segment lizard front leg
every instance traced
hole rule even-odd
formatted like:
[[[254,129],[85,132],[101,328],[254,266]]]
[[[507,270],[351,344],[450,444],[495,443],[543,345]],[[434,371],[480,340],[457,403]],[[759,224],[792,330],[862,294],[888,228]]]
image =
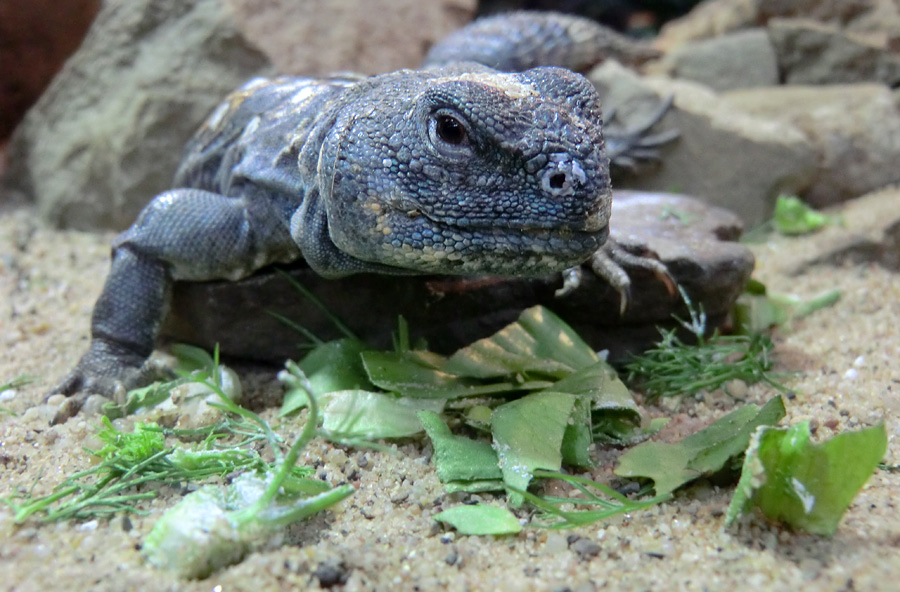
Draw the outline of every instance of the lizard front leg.
[[[300,255],[287,230],[270,211],[260,212],[248,207],[243,199],[226,197],[210,192],[193,189],[177,189],[159,195],[147,206],[133,226],[114,240],[110,271],[92,316],[90,347],[73,370],[50,393],[71,396],[58,414],[56,420],[64,420],[76,413],[90,393],[121,398],[128,389],[148,383],[157,372],[146,362],[154,348],[161,323],[167,312],[172,282],[178,279],[199,281],[222,278],[235,279],[248,275],[261,266],[274,261],[287,261]]]

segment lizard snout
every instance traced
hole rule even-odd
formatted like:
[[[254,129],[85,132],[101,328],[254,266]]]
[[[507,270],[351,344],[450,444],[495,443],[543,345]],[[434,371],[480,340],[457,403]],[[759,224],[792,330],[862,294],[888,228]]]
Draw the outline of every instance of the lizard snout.
[[[577,189],[586,183],[587,177],[581,165],[567,154],[556,153],[549,156],[549,161],[540,176],[540,181],[542,190],[554,197],[564,197],[574,195]]]

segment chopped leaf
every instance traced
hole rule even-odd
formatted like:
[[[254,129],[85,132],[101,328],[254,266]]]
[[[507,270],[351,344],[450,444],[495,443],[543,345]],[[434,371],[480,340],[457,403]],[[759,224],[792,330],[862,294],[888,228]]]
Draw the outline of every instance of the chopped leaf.
[[[652,418],[648,426],[635,425],[631,418],[620,416],[614,413],[607,413],[603,414],[595,414],[593,420],[593,439],[595,443],[608,444],[619,446],[631,446],[646,440],[661,430],[671,419],[666,417]]]
[[[552,385],[548,390],[565,393],[587,398],[591,401],[593,410],[612,410],[629,414],[633,419],[640,421],[640,416],[637,405],[627,388],[609,364],[604,361],[600,361],[582,368]]]
[[[246,553],[283,527],[320,511],[344,499],[355,491],[351,485],[340,486],[307,498],[285,491],[284,485],[293,472],[300,452],[317,433],[318,407],[315,396],[309,393],[309,416],[302,432],[280,462],[263,474],[243,473],[226,488],[208,485],[188,495],[159,519],[142,547],[142,552],[152,564],[190,578],[205,577],[220,567],[239,561]],[[308,382],[296,365],[288,362],[286,375],[282,379],[294,385]],[[238,407],[223,397],[223,404],[231,410]]]
[[[203,578],[220,568],[238,562],[253,548],[264,543],[269,536],[286,526],[327,508],[342,500],[354,492],[353,487],[347,484],[307,498],[285,495],[279,496],[260,508],[255,508],[265,497],[273,479],[246,473],[239,476],[226,488],[209,484],[189,494],[160,518],[144,542],[142,550],[148,561],[157,567],[170,570],[185,578]]]
[[[446,361],[443,357],[427,352],[416,351],[386,352],[368,351],[362,355],[363,364],[373,384],[385,390],[398,393],[404,397],[446,399],[469,396],[506,392],[522,389],[521,385],[509,381],[486,384],[482,381],[454,375],[445,371]]]
[[[464,418],[465,418],[466,423],[478,429],[489,430],[492,413],[492,409],[486,405],[474,405],[466,410]]]
[[[434,448],[432,460],[441,483],[464,482],[471,482],[487,480],[500,480],[502,476],[497,455],[490,444],[453,434],[437,413],[422,411],[418,416]]]
[[[753,281],[738,299],[734,307],[735,324],[743,334],[750,335],[764,331],[774,326],[789,327],[793,321],[804,317],[820,309],[834,305],[840,299],[841,291],[836,289],[825,291],[807,300],[791,295],[770,293],[762,283]]]
[[[369,349],[362,341],[352,338],[343,338],[319,345],[307,354],[298,366],[308,378],[313,394],[318,397],[336,391],[356,389],[372,390],[373,386],[366,373],[361,360],[361,353]],[[304,408],[307,403],[306,392],[301,389],[293,389],[285,395],[279,415],[284,416]]]
[[[138,464],[154,456],[165,448],[165,439],[163,434],[154,423],[145,424],[139,421],[135,424],[133,432],[129,433],[120,431],[113,426],[111,420],[105,416],[101,416],[101,421],[104,426],[96,435],[106,446],[92,453],[103,459],[112,459],[129,464]]]
[[[505,484],[522,490],[526,489],[536,469],[560,470],[562,460],[561,446],[576,397],[562,393],[538,392],[496,407],[492,416],[492,430],[494,445]],[[510,505],[517,506],[522,503],[520,494],[512,494],[510,498]]]
[[[548,390],[576,395],[580,397],[572,416],[584,419],[584,403],[591,412],[586,421],[571,421],[564,444],[565,461],[576,466],[591,466],[585,463],[587,452],[581,447],[586,443],[588,447],[594,440],[605,441],[615,441],[627,439],[640,427],[641,417],[636,404],[630,392],[609,364],[601,361],[580,370],[552,385]],[[574,450],[569,447],[576,435],[580,452],[577,460],[573,455]],[[590,441],[586,441],[589,433]]]
[[[465,482],[461,481],[457,481],[446,483],[444,488],[447,493],[465,492],[470,493],[476,493],[496,491],[500,491],[505,489],[502,479],[489,479],[487,480],[481,480]]]
[[[338,391],[323,397],[323,430],[340,439],[362,438],[371,439],[407,437],[421,432],[423,428],[417,414],[421,411],[442,412],[445,403],[444,399],[423,399],[403,398],[390,394],[359,390]]]
[[[449,524],[462,534],[471,535],[496,535],[513,534],[521,531],[522,527],[518,519],[508,509],[489,505],[480,504],[457,506],[434,515],[434,519]]]
[[[796,235],[812,233],[832,222],[831,218],[814,210],[797,197],[781,195],[776,202],[773,221],[775,230],[784,235]]]
[[[730,459],[744,452],[754,430],[761,425],[773,425],[785,416],[785,410],[781,397],[772,397],[762,408],[751,404],[733,411],[702,430],[677,443],[645,442],[631,449],[621,456],[615,472],[619,476],[633,478],[643,477],[653,480],[657,495],[667,494],[687,483],[704,475],[712,474],[722,469]]]
[[[574,371],[595,364],[599,359],[597,355],[572,328],[546,308],[535,306],[522,312],[518,320],[490,337],[478,341],[454,353],[443,367],[444,371],[461,376],[479,378],[493,378],[519,374],[561,379]]]
[[[810,443],[809,422],[803,422],[786,429],[762,426],[753,436],[743,466],[742,475],[726,516],[726,524],[730,524],[753,508],[757,508],[769,519],[809,533],[830,536],[834,534],[842,516],[858,492],[876,469],[886,452],[887,438],[884,426],[880,425],[853,432],[842,433],[821,444]]]
[[[593,466],[590,456],[590,447],[593,442],[591,426],[591,401],[586,397],[577,397],[574,402],[569,421],[566,427],[560,449],[563,461],[568,465],[579,467],[589,467]]]

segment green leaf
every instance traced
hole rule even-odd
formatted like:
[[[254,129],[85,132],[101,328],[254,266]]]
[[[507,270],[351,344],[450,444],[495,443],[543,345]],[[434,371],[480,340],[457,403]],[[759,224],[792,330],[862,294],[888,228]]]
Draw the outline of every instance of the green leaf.
[[[521,385],[511,382],[505,382],[486,384],[482,381],[457,376],[442,370],[446,359],[430,352],[414,351],[390,352],[367,351],[362,356],[363,365],[372,382],[378,387],[407,397],[441,399],[449,399],[469,396],[507,392],[522,389]]]
[[[360,437],[368,439],[393,438],[407,437],[421,432],[423,428],[417,415],[419,411],[441,412],[446,401],[442,399],[423,399],[401,398],[391,394],[358,390],[348,390],[332,393],[322,398],[323,429],[340,438],[353,438]]]
[[[557,316],[544,307],[536,306],[523,311],[518,320],[490,337],[478,341],[454,353],[442,369],[447,372],[461,376],[480,378],[494,378],[519,374],[538,375],[543,377],[562,378],[575,371],[596,363],[599,359],[591,347],[585,343],[577,333]]]
[[[669,422],[670,418],[664,417],[652,419],[648,426],[637,425],[629,418],[610,413],[593,418],[593,438],[595,443],[614,445],[624,447],[633,446],[646,440],[657,433]]]
[[[598,426],[611,433],[600,435],[604,437],[620,439],[631,433],[640,426],[641,418],[636,404],[630,392],[611,367],[604,361],[600,361],[576,372],[549,387],[553,391],[577,396],[569,423],[567,427],[562,446],[563,459],[568,464],[581,467],[592,467],[589,452],[589,448],[593,441]]]
[[[519,520],[506,508],[480,504],[478,505],[465,505],[453,507],[434,516],[434,519],[449,524],[462,534],[471,535],[496,535],[513,534],[523,530]]]
[[[797,197],[781,195],[777,199],[773,218],[774,228],[780,233],[786,235],[797,235],[815,232],[831,222],[831,218],[812,209]]]
[[[471,482],[487,480],[499,480],[503,477],[498,464],[498,458],[490,444],[453,434],[437,413],[424,411],[418,414],[420,421],[432,443],[434,450],[432,460],[441,483],[457,482],[458,486],[465,482]]]
[[[445,492],[450,493],[464,492],[469,493],[477,493],[497,491],[504,491],[505,487],[502,479],[491,479],[487,480],[467,481],[454,481],[445,483],[444,488]]]
[[[563,461],[568,465],[587,468],[593,466],[590,456],[590,447],[593,442],[591,419],[591,401],[586,397],[577,397],[574,402],[569,421],[566,427],[560,449]]]
[[[843,515],[855,496],[875,470],[886,452],[887,438],[884,426],[880,425],[858,431],[840,434],[821,444],[810,443],[809,422],[802,422],[787,429],[761,427],[753,436],[744,463],[741,478],[726,515],[726,524],[730,524],[740,516],[756,507],[769,519],[809,533],[830,536],[834,534]]]
[[[164,436],[155,423],[136,422],[132,432],[123,432],[115,428],[108,417],[102,415],[101,420],[104,427],[97,432],[96,436],[106,445],[102,448],[92,453],[103,459],[110,459],[130,465],[136,465],[150,458],[165,449],[165,443]]]
[[[358,389],[370,390],[374,388],[365,371],[360,357],[362,353],[370,348],[359,339],[343,338],[322,344],[310,351],[298,365],[308,379],[314,395],[318,396],[337,391]],[[291,389],[285,396],[279,415],[284,416],[304,408],[308,401],[306,393],[301,389]]]
[[[560,470],[562,460],[561,446],[576,397],[569,394],[541,391],[497,407],[492,414],[492,432],[494,440],[494,449],[497,453],[504,483],[521,490],[526,490],[535,469]],[[519,506],[522,500],[519,494],[511,494],[510,505]]]
[[[841,291],[836,289],[825,291],[809,299],[805,300],[795,296],[784,294],[773,294],[764,289],[762,293],[745,291],[739,298],[734,307],[735,324],[742,334],[749,335],[767,330],[774,326],[782,326],[789,327],[793,321],[804,317],[820,309],[834,305],[841,298]]]
[[[785,411],[781,397],[773,397],[761,408],[755,405],[749,405],[733,411],[702,430],[676,443],[645,442],[633,448],[621,456],[615,472],[619,476],[633,478],[645,477],[653,480],[657,495],[666,494],[695,479],[721,470],[729,460],[745,451],[753,431],[760,425],[773,425],[785,416]]]
[[[308,497],[281,496],[251,515],[245,512],[264,498],[270,480],[248,472],[238,476],[228,488],[211,485],[204,486],[186,496],[159,519],[145,540],[141,551],[150,563],[158,567],[170,570],[185,578],[203,578],[220,568],[240,561],[252,548],[262,545],[269,536],[289,524],[325,509],[351,495],[356,490],[348,484]]]

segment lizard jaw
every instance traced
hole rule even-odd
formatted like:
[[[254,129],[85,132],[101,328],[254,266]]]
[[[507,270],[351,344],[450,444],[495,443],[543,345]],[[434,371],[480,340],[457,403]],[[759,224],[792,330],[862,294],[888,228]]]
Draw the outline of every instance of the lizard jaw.
[[[381,263],[427,273],[474,275],[537,276],[578,265],[588,258],[605,243],[609,232],[607,224],[598,225],[596,230],[587,231],[564,226],[551,227],[524,225],[514,227],[474,225],[459,225],[433,219],[418,211],[411,216],[405,215],[393,217],[389,225],[382,225],[379,230],[382,237],[378,259]]]

